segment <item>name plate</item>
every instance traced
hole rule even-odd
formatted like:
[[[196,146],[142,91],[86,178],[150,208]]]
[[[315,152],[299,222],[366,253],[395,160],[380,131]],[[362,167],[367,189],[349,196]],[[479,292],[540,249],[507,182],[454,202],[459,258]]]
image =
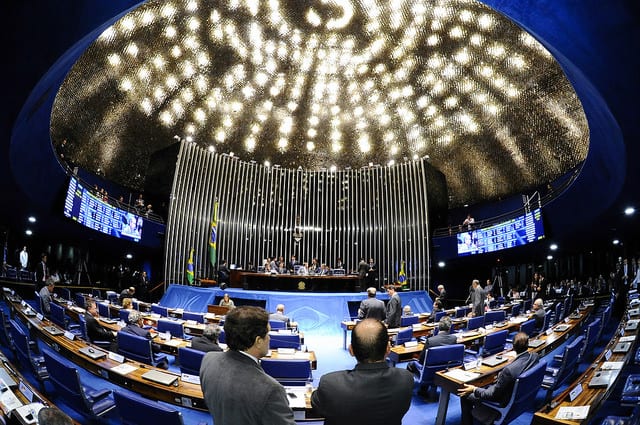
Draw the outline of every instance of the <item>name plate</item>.
[[[38,320],[43,321],[44,317],[41,313],[38,313],[36,316]]]
[[[545,333],[547,336],[552,334],[553,333],[553,329],[552,328],[548,328],[550,329],[547,329]]]
[[[30,404],[33,400],[34,393],[24,384],[22,380],[21,380],[19,384],[19,389],[20,391],[28,401]]]
[[[181,380],[184,382],[188,382],[194,384],[200,385],[200,380],[199,376],[182,373],[181,376]]]
[[[417,341],[408,341],[404,343],[405,348],[417,347],[418,343]]]
[[[21,306],[24,307],[25,307],[27,303],[23,300],[21,302]]]
[[[609,361],[610,357],[611,359],[612,353],[611,349],[609,349],[605,352],[605,356],[604,356],[606,361]]]
[[[122,355],[109,351],[108,354],[108,358],[119,363],[123,363],[125,359],[126,358]]]
[[[68,339],[72,341],[75,339],[75,334],[69,331],[65,331],[64,334],[64,336]]]
[[[625,332],[624,327],[620,329],[620,336],[623,337]]]
[[[570,398],[570,401],[574,401],[578,396],[579,395],[583,392],[583,388],[581,383],[579,383],[576,387],[571,390],[569,394]]]
[[[564,321],[565,323],[569,323],[570,320],[569,317],[565,317]]]

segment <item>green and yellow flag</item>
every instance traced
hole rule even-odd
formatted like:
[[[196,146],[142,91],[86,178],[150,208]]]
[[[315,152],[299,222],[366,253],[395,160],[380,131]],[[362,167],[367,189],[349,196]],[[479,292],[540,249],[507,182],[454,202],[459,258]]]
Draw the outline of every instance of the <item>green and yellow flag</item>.
[[[218,216],[217,218],[218,206],[217,200],[214,205],[214,210],[213,219],[211,222],[210,233],[209,248],[209,252],[211,265],[215,268],[217,259],[217,224]]]
[[[194,249],[192,248],[190,252],[189,258],[187,263],[186,272],[186,277],[189,284],[192,285],[194,281],[194,264],[193,259]]]

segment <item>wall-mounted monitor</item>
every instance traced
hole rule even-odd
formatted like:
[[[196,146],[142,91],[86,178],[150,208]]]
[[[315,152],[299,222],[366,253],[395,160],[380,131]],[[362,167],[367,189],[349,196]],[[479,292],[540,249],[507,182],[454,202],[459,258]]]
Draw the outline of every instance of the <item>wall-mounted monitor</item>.
[[[487,227],[475,229],[463,232],[457,234],[457,252],[459,256],[463,256],[497,251],[523,245],[545,238],[541,210],[537,209],[525,214],[504,222]]]
[[[129,240],[139,242],[142,237],[142,230],[144,222],[144,218],[133,213],[119,208],[104,201],[87,189],[75,178],[71,176],[64,204],[64,215],[80,224],[95,230],[115,237]]]

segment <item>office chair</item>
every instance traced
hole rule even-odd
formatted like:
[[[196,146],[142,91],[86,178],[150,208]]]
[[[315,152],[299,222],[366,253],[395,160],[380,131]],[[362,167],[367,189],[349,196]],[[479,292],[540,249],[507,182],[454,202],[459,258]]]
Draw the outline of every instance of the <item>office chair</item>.
[[[505,320],[506,316],[504,311],[502,310],[493,310],[491,311],[487,311],[484,316],[485,318],[485,323],[489,324],[502,322]]]
[[[590,360],[597,341],[598,335],[600,331],[601,323],[601,319],[597,318],[590,323],[587,327],[585,339],[586,339],[582,352],[580,354],[580,360]]]
[[[270,332],[270,349],[285,348],[293,348],[299,351],[300,347],[300,336],[297,334],[282,334],[278,333]]]
[[[416,365],[420,371],[420,375],[413,380],[421,387],[426,388],[433,385],[433,380],[437,371],[459,366],[463,364],[465,346],[462,344],[452,344],[454,345],[441,346],[429,348],[425,353],[424,361],[422,365]]]
[[[509,330],[501,330],[501,331],[493,332],[486,335],[484,339],[484,343],[480,351],[483,356],[489,356],[500,352],[504,350]]]
[[[271,330],[286,329],[286,322],[277,320],[269,320],[269,323]]]
[[[82,293],[75,293],[74,298],[75,304],[79,307],[81,308],[85,308],[86,303],[85,302],[85,295]]]
[[[559,367],[554,367],[548,366],[546,369],[545,375],[542,382],[542,387],[546,389],[547,393],[545,403],[551,400],[554,390],[560,387],[565,381],[570,380],[576,371],[580,361],[580,352],[582,351],[585,340],[584,336],[580,335],[571,343],[566,345],[562,355],[559,360]]]
[[[516,317],[520,315],[521,309],[521,304],[513,304],[511,308],[511,317]]]
[[[184,425],[182,413],[181,412],[158,402],[144,398],[134,393],[130,393],[126,394],[120,391],[114,391],[114,398],[121,421],[122,425],[155,425],[159,424],[166,425]]]
[[[139,362],[155,366],[160,363],[168,363],[167,357],[162,354],[157,354],[153,353],[151,340],[150,340],[145,337],[136,335],[126,332],[121,331],[117,333],[118,352],[128,358]]]
[[[299,386],[303,386],[308,382],[313,381],[311,363],[309,360],[298,359],[286,360],[278,360],[266,358],[262,358],[260,362],[263,369],[267,374],[271,376],[283,385]]]
[[[102,302],[98,302],[97,305],[99,316],[105,318],[111,318],[110,308],[108,304]]]
[[[410,341],[413,340],[413,330],[412,326],[407,328],[401,329],[398,333],[396,337],[395,345],[398,346]]]
[[[27,335],[22,329],[20,325],[13,320],[9,320],[10,332],[13,342],[13,348],[18,362],[21,366],[30,370],[38,381],[41,389],[44,390],[44,383],[49,377],[44,358],[40,355],[36,355],[33,350],[35,343],[32,345]]]
[[[536,334],[535,319],[530,319],[520,324],[520,331],[526,333],[529,337],[533,337]]]
[[[163,317],[168,317],[168,307],[162,306],[157,304],[153,304],[152,303],[151,308],[152,313],[154,313],[158,314]]]
[[[80,328],[80,333],[81,331],[80,337],[87,342],[90,342],[98,346],[107,350],[111,350],[111,342],[109,341],[94,340],[90,340],[88,333],[86,321],[84,315],[80,314],[79,316]]]
[[[402,316],[401,319],[401,327],[404,327],[411,326],[414,324],[418,324],[419,322],[419,316],[415,315],[411,315],[413,316]]]
[[[199,372],[202,361],[206,353],[201,351],[186,347],[179,347],[178,350],[179,365],[181,373],[184,373],[192,375],[199,376]]]
[[[186,321],[188,320],[192,320],[198,323],[205,323],[204,314],[204,313],[193,312],[189,312],[185,311],[184,313],[183,311],[182,319]]]
[[[464,318],[469,313],[470,309],[469,307],[457,307],[455,310],[455,318]]]
[[[475,317],[469,318],[467,322],[467,326],[465,330],[468,331],[479,329],[479,328],[484,326],[485,320],[484,316],[477,316],[479,317]]]
[[[157,332],[162,333],[170,332],[171,336],[176,338],[185,339],[184,330],[183,325],[181,321],[161,319],[157,323]]]
[[[128,319],[130,311],[131,310],[129,310],[122,308],[118,311],[119,320],[125,323],[128,323]]]

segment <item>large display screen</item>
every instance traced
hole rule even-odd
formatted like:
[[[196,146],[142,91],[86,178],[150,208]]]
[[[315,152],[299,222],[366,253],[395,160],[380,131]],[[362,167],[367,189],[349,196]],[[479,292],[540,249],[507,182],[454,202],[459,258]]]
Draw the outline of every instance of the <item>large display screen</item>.
[[[139,242],[142,236],[142,230],[144,219],[137,215],[122,209],[116,207],[106,202],[99,198],[81,184],[73,177],[71,177],[65,200],[64,209],[64,215],[87,227],[112,236]]]
[[[544,238],[544,231],[541,210],[537,209],[523,215],[502,223],[497,224],[492,226],[478,229],[474,229],[457,234],[457,251],[459,256],[491,252],[510,248],[527,244]]]

